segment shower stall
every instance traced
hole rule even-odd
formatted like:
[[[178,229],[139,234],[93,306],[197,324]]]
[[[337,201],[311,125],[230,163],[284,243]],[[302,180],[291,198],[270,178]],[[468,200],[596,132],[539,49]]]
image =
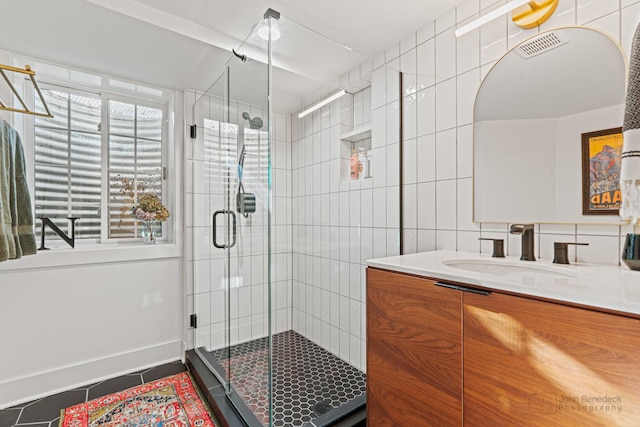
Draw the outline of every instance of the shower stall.
[[[352,92],[364,90],[363,95],[348,96],[301,120],[293,112],[301,110],[304,103],[287,104],[287,89],[310,78],[307,43],[324,46],[322,54],[336,61],[361,62],[360,54],[303,27],[270,9],[228,60],[223,71],[205,93],[194,93],[190,105],[191,138],[186,152],[187,175],[187,258],[188,306],[191,315],[190,341],[197,363],[215,377],[227,400],[248,426],[328,426],[364,408],[366,397],[364,326],[364,259],[372,257],[373,230],[346,224],[329,212],[330,201],[339,212],[339,202],[352,191],[371,188],[372,182],[351,183],[340,180],[350,146],[341,146],[340,133],[353,124],[353,117],[345,119],[345,106],[362,105],[367,83],[351,85]],[[330,73],[313,69],[316,81],[330,86]],[[371,146],[370,131],[358,144]],[[360,250],[360,241],[367,241],[366,249]],[[384,233],[385,246],[390,237]],[[365,120],[367,114],[355,116]]]

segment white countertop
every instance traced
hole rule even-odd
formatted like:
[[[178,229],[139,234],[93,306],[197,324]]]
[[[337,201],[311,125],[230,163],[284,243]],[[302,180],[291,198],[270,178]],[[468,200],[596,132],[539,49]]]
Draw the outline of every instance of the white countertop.
[[[631,271],[625,265],[621,267],[591,264],[576,264],[564,265],[554,264],[549,261],[524,262],[516,258],[496,258],[475,253],[440,250],[436,251],[368,260],[368,266],[387,270],[407,273],[442,280],[468,284],[499,291],[503,291],[582,305],[625,313],[640,315],[640,271]],[[475,268],[482,269],[486,264],[488,272],[470,271],[464,268]],[[516,271],[517,267],[524,267],[524,271]],[[492,272],[492,266],[497,268]]]

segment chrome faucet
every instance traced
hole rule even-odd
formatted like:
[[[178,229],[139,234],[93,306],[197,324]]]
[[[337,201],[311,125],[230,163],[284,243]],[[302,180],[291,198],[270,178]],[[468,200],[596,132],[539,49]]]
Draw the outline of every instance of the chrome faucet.
[[[534,253],[534,224],[513,224],[510,228],[510,233],[516,235],[521,235],[521,260],[528,261],[536,261]]]

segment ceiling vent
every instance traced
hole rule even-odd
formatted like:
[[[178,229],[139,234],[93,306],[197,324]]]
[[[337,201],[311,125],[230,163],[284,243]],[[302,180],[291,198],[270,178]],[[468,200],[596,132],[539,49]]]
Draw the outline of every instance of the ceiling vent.
[[[524,59],[529,58],[543,53],[562,45],[567,41],[560,39],[554,32],[550,32],[527,41],[518,46],[517,50]]]

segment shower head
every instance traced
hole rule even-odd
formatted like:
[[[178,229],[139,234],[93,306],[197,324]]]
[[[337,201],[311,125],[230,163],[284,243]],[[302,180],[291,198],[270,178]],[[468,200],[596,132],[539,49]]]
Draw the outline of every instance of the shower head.
[[[251,118],[248,112],[242,112],[242,117],[249,122],[250,129],[258,130],[262,128],[263,126],[263,120],[258,116]]]

